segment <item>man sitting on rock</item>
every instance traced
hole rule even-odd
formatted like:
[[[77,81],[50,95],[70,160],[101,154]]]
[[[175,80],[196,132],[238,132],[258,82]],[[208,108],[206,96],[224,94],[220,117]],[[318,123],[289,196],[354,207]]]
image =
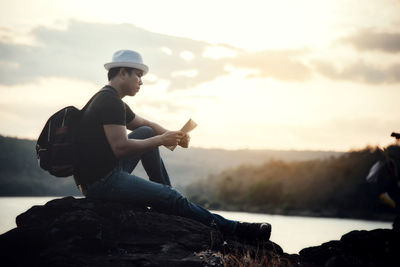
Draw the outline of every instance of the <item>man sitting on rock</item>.
[[[148,67],[143,63],[141,55],[135,51],[121,50],[114,53],[112,61],[104,65],[108,73],[109,83],[100,90],[89,102],[84,110],[80,124],[78,138],[78,164],[74,178],[85,197],[108,200],[117,200],[133,202],[137,204],[151,207],[158,211],[194,219],[206,225],[216,227],[223,233],[236,235],[243,238],[269,240],[271,229],[271,225],[267,223],[244,223],[226,219],[219,215],[211,213],[207,210],[189,201],[171,186],[170,180],[160,155],[158,147],[162,145],[167,146],[179,146],[187,148],[190,140],[189,135],[179,131],[169,131],[158,124],[145,119],[134,113],[122,99],[126,96],[135,96],[139,91],[142,84],[142,76],[148,72]],[[149,177],[150,181],[131,174],[140,159],[144,168]],[[132,131],[127,136],[126,129]]]

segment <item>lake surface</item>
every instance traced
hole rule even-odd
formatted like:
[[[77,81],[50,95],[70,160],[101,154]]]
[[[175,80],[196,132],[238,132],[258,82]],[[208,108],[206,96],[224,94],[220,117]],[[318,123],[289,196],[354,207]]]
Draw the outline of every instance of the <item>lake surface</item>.
[[[298,253],[302,248],[319,245],[330,240],[339,240],[342,235],[353,230],[370,230],[378,228],[392,228],[391,223],[385,222],[346,219],[305,217],[261,214],[240,212],[212,211],[230,219],[251,222],[268,222],[272,224],[272,229],[271,240],[281,246],[286,253]],[[0,234],[16,227],[15,220],[16,216],[25,211],[34,205],[42,205],[50,200],[59,197],[0,197]]]

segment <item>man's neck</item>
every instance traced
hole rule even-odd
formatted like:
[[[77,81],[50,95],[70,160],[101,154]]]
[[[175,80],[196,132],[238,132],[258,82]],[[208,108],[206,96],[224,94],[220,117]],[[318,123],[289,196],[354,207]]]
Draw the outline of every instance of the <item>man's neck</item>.
[[[120,85],[121,84],[119,84],[116,82],[111,81],[107,84],[112,87],[116,90],[118,94],[121,99],[125,96],[123,93],[123,91]]]

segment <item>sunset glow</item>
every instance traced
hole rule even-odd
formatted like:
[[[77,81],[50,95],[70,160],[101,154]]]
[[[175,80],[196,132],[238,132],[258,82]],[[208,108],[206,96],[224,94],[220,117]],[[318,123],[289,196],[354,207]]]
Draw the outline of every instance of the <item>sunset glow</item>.
[[[179,129],[190,117],[199,124],[191,134],[192,146],[221,148],[345,150],[373,145],[384,146],[391,142],[390,132],[400,130],[400,0],[362,1],[350,0],[322,1],[312,0],[290,1],[136,1],[39,1],[17,0],[0,2],[0,135],[36,139],[48,117],[60,108],[68,105],[83,106],[89,98],[108,81],[103,64],[111,59],[112,53],[119,49],[139,50],[150,70],[139,93],[133,98],[123,98],[135,112],[172,130]]]

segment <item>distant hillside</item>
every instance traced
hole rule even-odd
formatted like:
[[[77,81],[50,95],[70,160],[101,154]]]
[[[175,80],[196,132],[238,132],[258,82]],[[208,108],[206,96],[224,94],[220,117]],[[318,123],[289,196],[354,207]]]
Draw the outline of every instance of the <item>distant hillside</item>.
[[[38,165],[36,157],[35,148],[36,141],[11,138],[0,136],[0,196],[51,196],[74,195],[78,195],[81,193],[77,190],[72,178],[56,178],[41,169]]]
[[[192,148],[188,149],[179,148],[172,152],[164,148],[160,150],[167,165],[170,175],[179,186],[185,186],[199,178],[206,177],[210,174],[218,173],[226,169],[235,167],[244,164],[261,164],[272,159],[278,160],[282,160],[286,162],[301,161],[319,159],[323,159],[340,156],[343,152],[310,151],[298,151],[260,150],[235,150],[213,149]]]
[[[174,186],[181,190],[187,185],[197,180],[222,171],[228,168],[232,168],[244,164],[260,164],[271,159],[281,160],[289,162],[319,159],[324,159],[341,155],[343,153],[337,152],[307,151],[251,150],[234,150],[191,148],[187,149],[178,148],[173,152],[162,147],[161,152]],[[81,193],[77,190],[72,178],[57,178],[50,175],[39,167],[37,163],[35,151],[35,141],[0,136],[0,195],[4,196],[33,195],[39,196],[50,195],[54,196],[67,195],[78,195]],[[139,176],[147,177],[141,165],[134,173]]]
[[[376,186],[372,186],[367,183],[365,178],[374,162],[383,157],[382,152],[376,148],[367,148],[362,150],[348,152],[336,157],[290,162],[286,162],[279,160],[271,160],[259,165],[243,165],[220,172],[203,179],[198,180],[186,188],[186,194],[193,201],[211,209],[234,210],[254,212],[300,215],[311,215],[337,217],[394,219],[389,215],[392,211],[388,208],[379,204]]]

